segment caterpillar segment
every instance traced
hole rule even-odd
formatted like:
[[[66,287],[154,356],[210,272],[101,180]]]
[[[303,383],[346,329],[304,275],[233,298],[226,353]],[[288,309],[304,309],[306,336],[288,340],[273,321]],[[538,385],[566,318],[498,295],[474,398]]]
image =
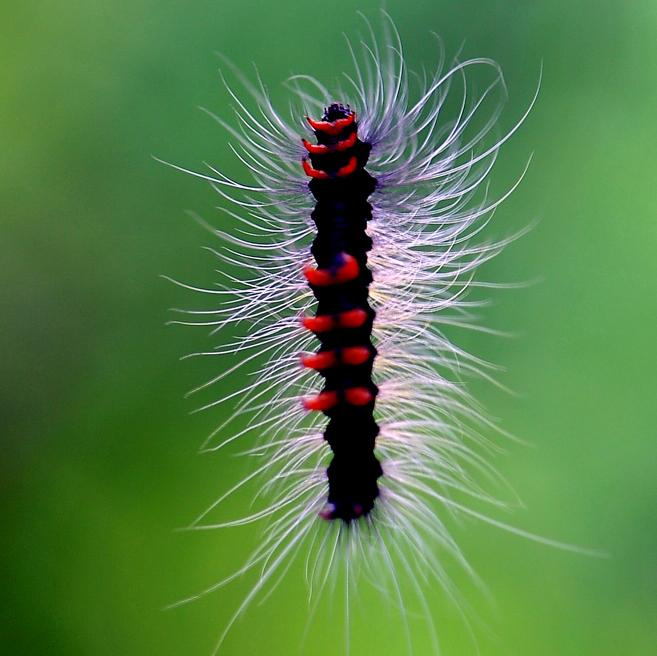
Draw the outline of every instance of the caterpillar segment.
[[[359,365],[365,363],[370,358],[372,353],[369,347],[363,346],[354,346],[341,349],[337,349],[322,351],[312,355],[303,355],[301,359],[303,367],[319,370],[342,365]]]
[[[318,230],[311,251],[317,266],[304,268],[304,274],[317,301],[316,316],[302,318],[303,325],[315,334],[321,344],[316,354],[302,355],[302,365],[317,372],[324,380],[324,387],[318,395],[302,399],[303,406],[310,411],[322,412],[329,418],[324,435],[334,455],[328,468],[328,500],[320,516],[328,520],[340,519],[347,524],[371,513],[379,493],[377,481],[383,472],[374,450],[379,428],[373,415],[378,389],[371,376],[376,350],[371,341],[372,325],[376,315],[369,303],[369,287],[372,277],[367,265],[367,254],[373,244],[365,229],[373,211],[367,200],[376,187],[376,180],[364,169],[372,146],[359,140],[356,114],[347,106],[336,103],[327,107],[321,121],[307,119],[316,139],[316,145],[302,140],[309,157],[302,161],[303,169],[310,178],[309,187],[317,203],[311,216]]]

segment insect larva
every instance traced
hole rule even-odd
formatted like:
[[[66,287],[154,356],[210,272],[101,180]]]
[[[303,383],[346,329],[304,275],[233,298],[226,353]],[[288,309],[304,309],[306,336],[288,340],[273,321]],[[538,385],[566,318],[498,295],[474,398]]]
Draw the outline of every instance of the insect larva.
[[[395,570],[407,576],[431,623],[420,582],[432,578],[454,597],[445,555],[472,572],[443,520],[444,514],[470,516],[518,532],[477,510],[478,504],[501,505],[478,481],[502,481],[485,456],[492,424],[459,380],[462,375],[479,374],[490,379],[489,365],[450,342],[442,326],[473,327],[476,301],[465,297],[477,267],[499,253],[512,238],[485,242],[478,237],[497,207],[515,188],[490,201],[486,182],[501,146],[513,135],[532,107],[502,136],[492,137],[507,92],[497,63],[483,58],[454,63],[444,72],[442,50],[436,73],[424,78],[408,76],[398,33],[386,15],[381,46],[372,33],[359,55],[347,44],[356,66],[345,87],[330,92],[311,76],[296,76],[289,81],[300,104],[290,125],[275,110],[263,85],[235,73],[253,102],[249,105],[225,83],[235,106],[236,126],[214,117],[231,134],[235,153],[252,174],[253,184],[241,183],[211,167],[207,174],[180,169],[206,180],[234,209],[224,209],[241,226],[233,232],[213,230],[226,246],[214,254],[226,264],[220,289],[187,288],[216,295],[222,300],[217,310],[198,311],[216,331],[246,325],[247,332],[206,355],[241,354],[243,359],[201,387],[226,379],[267,355],[255,380],[204,407],[236,401],[234,412],[211,436],[205,448],[212,451],[254,437],[258,443],[245,451],[262,462],[191,524],[195,530],[233,526],[269,519],[260,543],[237,573],[208,589],[212,591],[248,571],[259,569],[259,578],[224,631],[257,596],[276,583],[296,558],[303,559],[309,586],[317,596],[343,567],[348,588],[367,577],[392,590],[402,608],[405,600]],[[208,515],[254,480],[262,480],[253,513],[238,519],[209,522]],[[473,67],[492,74],[480,94],[472,94],[465,80]],[[318,391],[318,373],[325,382]],[[244,277],[232,273],[236,264]]]

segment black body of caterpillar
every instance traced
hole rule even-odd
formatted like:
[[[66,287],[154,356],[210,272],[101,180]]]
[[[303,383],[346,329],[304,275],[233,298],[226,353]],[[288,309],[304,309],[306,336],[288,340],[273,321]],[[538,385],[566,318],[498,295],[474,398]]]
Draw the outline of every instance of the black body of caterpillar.
[[[367,199],[376,187],[376,180],[364,170],[372,145],[358,141],[356,118],[352,110],[339,104],[332,104],[326,109],[321,122],[309,120],[318,141],[316,146],[303,141],[310,155],[310,164],[304,160],[304,170],[312,178],[308,186],[317,202],[311,216],[318,230],[311,249],[318,268],[306,270],[306,276],[317,301],[316,316],[305,322],[322,343],[316,355],[304,358],[304,364],[317,370],[324,379],[324,388],[319,395],[304,402],[308,409],[322,411],[330,418],[323,437],[331,447],[333,457],[328,469],[328,502],[321,514],[325,519],[340,519],[347,523],[371,512],[379,492],[377,480],[382,474],[381,466],[374,453],[375,441],[379,431],[373,412],[378,389],[372,379],[372,365],[377,352],[370,340],[375,313],[368,303],[368,289],[373,277],[367,266],[367,254],[373,244],[366,232],[367,222],[372,217],[372,208]]]

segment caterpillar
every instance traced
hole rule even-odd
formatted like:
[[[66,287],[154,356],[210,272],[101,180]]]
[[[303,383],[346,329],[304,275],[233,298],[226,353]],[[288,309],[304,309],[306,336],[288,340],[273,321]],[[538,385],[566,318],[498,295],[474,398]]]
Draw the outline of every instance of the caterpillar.
[[[304,272],[317,301],[316,317],[304,319],[304,325],[318,337],[322,345],[317,354],[302,357],[303,366],[316,370],[325,378],[324,390],[316,396],[302,400],[306,409],[321,411],[330,418],[323,436],[334,456],[327,469],[328,502],[319,514],[326,520],[338,519],[348,522],[369,514],[378,495],[377,479],[384,473],[374,453],[375,441],[379,429],[373,415],[375,399],[378,389],[371,379],[376,350],[370,340],[375,314],[368,301],[368,290],[372,277],[367,265],[367,252],[372,248],[372,240],[366,233],[367,221],[372,217],[371,206],[367,201],[377,183],[364,169],[371,146],[358,139],[356,115],[349,107],[334,102],[326,108],[321,121],[307,119],[319,143],[314,145],[302,139],[310,158],[302,160],[304,172],[311,178],[309,188],[317,202],[311,216],[318,230],[311,249],[318,268],[307,267]]]
[[[268,594],[296,560],[304,562],[307,582],[316,597],[343,571],[347,593],[365,579],[391,591],[403,609],[405,596],[396,573],[406,574],[431,626],[433,621],[419,582],[436,581],[452,598],[459,595],[449,576],[450,560],[475,576],[447,527],[446,516],[470,516],[521,534],[478,508],[503,505],[482,483],[505,484],[487,457],[496,428],[462,383],[462,377],[476,374],[493,381],[492,366],[451,342],[444,329],[478,328],[473,310],[484,302],[468,296],[477,269],[524,231],[490,242],[480,236],[497,208],[517,187],[525,172],[500,197],[489,198],[487,181],[501,147],[520,128],[537,96],[507,132],[496,134],[498,119],[507,98],[500,66],[485,57],[447,63],[439,41],[435,73],[415,76],[406,70],[401,39],[391,19],[385,13],[380,37],[370,27],[359,51],[346,40],[355,71],[331,91],[310,75],[295,75],[288,83],[296,103],[289,122],[276,110],[261,79],[253,82],[227,62],[226,67],[247,93],[243,99],[222,71],[222,78],[234,106],[235,123],[208,112],[230,135],[232,149],[254,180],[242,183],[210,165],[207,173],[171,165],[208,182],[223,200],[221,209],[237,227],[230,231],[207,226],[224,244],[221,250],[209,249],[222,264],[216,289],[178,283],[187,289],[219,298],[218,308],[186,311],[194,317],[176,323],[211,326],[214,334],[229,334],[217,348],[198,355],[242,358],[193,392],[222,383],[254,366],[255,380],[204,405],[204,409],[235,402],[234,409],[203,446],[213,452],[241,442],[249,444],[242,453],[260,459],[252,471],[223,494],[190,525],[198,531],[267,521],[260,542],[238,571],[201,592],[208,593],[251,571],[258,571],[257,580],[221,635],[220,645],[237,617],[260,595]],[[227,499],[256,485],[254,508],[246,517],[210,521]],[[473,68],[490,77],[480,93],[472,92],[467,78]]]

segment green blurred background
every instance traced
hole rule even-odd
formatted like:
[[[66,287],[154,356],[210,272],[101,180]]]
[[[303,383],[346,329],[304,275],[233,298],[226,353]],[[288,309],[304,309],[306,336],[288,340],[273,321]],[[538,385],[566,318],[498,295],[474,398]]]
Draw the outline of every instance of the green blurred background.
[[[73,2],[2,3],[1,13],[0,300],[2,559],[1,653],[12,654],[207,654],[252,580],[240,581],[192,605],[164,613],[161,607],[230,573],[257,541],[257,532],[177,533],[174,529],[187,523],[249,464],[196,452],[204,437],[221,420],[222,410],[188,416],[201,399],[185,400],[182,394],[223,365],[213,359],[178,361],[178,356],[213,345],[205,329],[165,327],[168,307],[210,303],[157,278],[163,272],[194,283],[212,284],[214,261],[199,249],[212,238],[183,214],[190,208],[219,223],[218,199],[204,184],[153,162],[152,153],[193,168],[205,160],[239,173],[220,128],[195,108],[201,104],[227,117],[229,103],[218,78],[215,51],[222,51],[244,70],[256,61],[276,100],[285,107],[284,77],[303,71],[330,81],[349,65],[340,32],[357,33],[357,7],[376,20],[378,3],[368,0],[355,7],[284,1],[258,7],[233,0],[196,2],[135,0],[129,3]],[[434,63],[429,29],[440,33],[450,55],[465,41],[464,56],[490,56],[503,64],[511,95],[502,125],[509,127],[530,99],[543,61],[544,78],[538,104],[521,130],[504,149],[494,177],[497,192],[515,178],[531,151],[536,155],[524,183],[500,211],[489,234],[504,235],[539,217],[540,225],[485,269],[486,278],[506,281],[544,279],[530,288],[493,294],[495,303],[486,312],[486,324],[519,333],[513,340],[459,333],[459,344],[508,367],[502,381],[520,393],[517,398],[476,383],[475,391],[508,430],[531,442],[533,447],[512,446],[498,464],[528,505],[507,519],[528,530],[611,553],[606,561],[553,550],[469,521],[456,529],[458,541],[493,593],[494,605],[475,592],[468,596],[487,627],[474,626],[481,655],[657,655],[657,409],[655,327],[657,316],[657,164],[657,6],[653,0],[510,2],[389,0],[387,6],[403,36],[411,69]],[[326,600],[302,643],[307,611],[300,571],[294,568],[279,592],[236,624],[223,654],[343,654],[341,594]],[[406,654],[401,622],[365,592],[354,617],[353,654]],[[429,599],[447,655],[477,653],[457,613],[432,590]],[[416,654],[430,653],[427,639],[418,631]]]

